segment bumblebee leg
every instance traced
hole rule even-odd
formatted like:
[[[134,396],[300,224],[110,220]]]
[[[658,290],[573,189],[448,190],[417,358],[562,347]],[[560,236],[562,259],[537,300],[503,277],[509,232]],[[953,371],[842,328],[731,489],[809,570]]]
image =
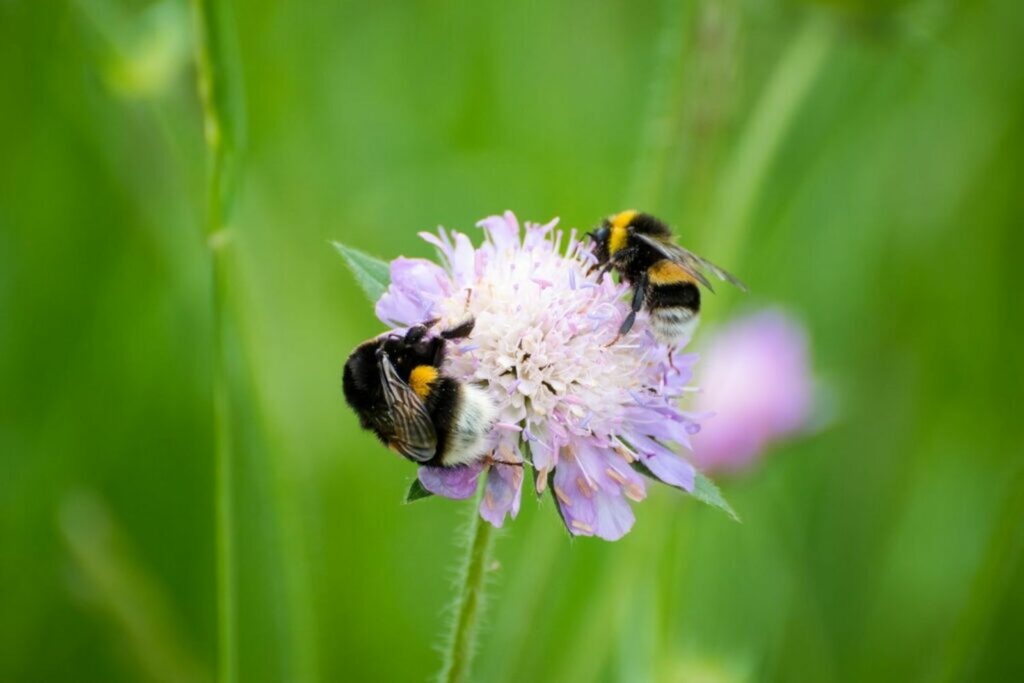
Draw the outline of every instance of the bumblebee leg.
[[[518,467],[522,467],[524,466],[522,462],[518,462],[508,461],[492,458],[488,458],[488,462],[492,464],[499,464],[509,466]]]
[[[634,284],[631,310],[623,321],[615,338],[605,346],[610,346],[614,344],[623,336],[629,332],[633,325],[638,312],[642,308],[646,292],[648,279],[646,273]]]
[[[637,247],[631,247],[622,249],[617,252],[611,257],[610,262],[614,265],[619,265],[623,262],[628,260],[635,256],[638,251]]]
[[[631,248],[622,249],[609,259],[606,263],[602,265],[598,273],[597,279],[600,281],[605,273],[618,266],[624,261],[628,260],[636,254],[637,250],[636,248],[630,247]]]
[[[429,346],[424,355],[429,358],[428,362],[435,368],[440,368],[444,362],[446,347],[445,340],[439,337],[435,337],[428,342]]]
[[[455,339],[460,339],[468,337],[473,331],[475,324],[475,319],[471,318],[455,327],[447,329],[441,332],[441,337],[448,340]]]
[[[420,324],[409,328],[404,337],[404,343],[408,345],[414,345],[424,338],[427,332],[427,326]]]

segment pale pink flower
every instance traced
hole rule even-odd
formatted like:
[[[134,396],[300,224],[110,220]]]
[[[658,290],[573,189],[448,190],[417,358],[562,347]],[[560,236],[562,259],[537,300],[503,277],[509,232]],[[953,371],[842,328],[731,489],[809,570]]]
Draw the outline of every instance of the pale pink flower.
[[[699,375],[702,391],[697,400],[698,410],[713,415],[703,423],[701,433],[694,438],[694,462],[701,470],[711,472],[736,472],[749,466],[772,442],[798,431],[807,423],[811,408],[814,384],[809,366],[807,337],[801,325],[791,317],[777,310],[763,310],[730,323],[713,338],[703,356]]]
[[[481,475],[487,476],[479,514],[497,527],[518,511],[526,472],[532,466],[538,494],[550,490],[569,532],[615,540],[630,530],[635,520],[629,501],[640,501],[647,495],[643,470],[672,485],[692,492],[696,471],[674,448],[689,448],[691,435],[700,429],[693,416],[677,406],[691,375],[695,356],[675,352],[669,364],[669,348],[655,341],[642,314],[630,334],[608,347],[627,311],[626,285],[615,283],[609,274],[597,281],[588,242],[556,228],[557,220],[543,225],[527,223],[523,231],[512,212],[480,221],[484,242],[475,248],[467,235],[443,229],[420,235],[439,250],[440,265],[424,259],[399,258],[391,263],[391,286],[375,305],[378,318],[398,329],[440,317],[439,326],[452,326],[472,316],[477,321],[471,337],[453,342],[443,372],[459,380],[483,384],[496,405],[500,416],[491,436],[494,451],[484,463],[452,468],[419,468],[419,480],[428,491],[452,498],[471,498]]]

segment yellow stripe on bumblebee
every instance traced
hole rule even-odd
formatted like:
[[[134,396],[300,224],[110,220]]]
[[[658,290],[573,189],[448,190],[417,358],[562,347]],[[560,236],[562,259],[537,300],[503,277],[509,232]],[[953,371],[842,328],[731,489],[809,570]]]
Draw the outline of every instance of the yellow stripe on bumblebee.
[[[662,259],[649,268],[647,272],[650,284],[655,285],[668,285],[675,284],[696,283],[696,279],[691,275],[680,265],[668,259]]]
[[[614,215],[609,218],[609,223],[611,227],[608,250],[610,255],[614,254],[626,246],[628,239],[628,226],[638,214],[639,212],[635,210],[627,210]]]

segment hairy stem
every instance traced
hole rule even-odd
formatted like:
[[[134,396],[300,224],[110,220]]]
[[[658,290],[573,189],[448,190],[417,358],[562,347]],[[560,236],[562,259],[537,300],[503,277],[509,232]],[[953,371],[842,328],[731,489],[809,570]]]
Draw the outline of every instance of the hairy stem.
[[[455,604],[455,620],[439,680],[448,683],[461,683],[469,680],[470,669],[478,628],[478,621],[482,606],[485,577],[491,554],[493,527],[481,518],[474,505],[472,512],[472,520],[468,539],[467,554],[459,583],[459,590]]]

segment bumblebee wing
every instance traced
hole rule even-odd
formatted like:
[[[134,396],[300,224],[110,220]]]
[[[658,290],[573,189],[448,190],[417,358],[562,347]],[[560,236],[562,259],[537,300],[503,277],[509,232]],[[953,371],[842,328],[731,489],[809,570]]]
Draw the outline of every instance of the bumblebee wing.
[[[401,380],[387,355],[382,352],[378,362],[381,384],[392,423],[393,433],[391,444],[399,453],[417,462],[428,462],[435,454],[437,446],[437,435],[432,421],[422,401],[406,382]]]
[[[746,293],[747,289],[745,284],[729,272],[713,263],[674,243],[661,241],[644,234],[634,233],[634,236],[683,268],[703,285],[713,292],[714,290],[710,283],[703,273],[704,269],[708,270],[719,279],[731,283]]]
[[[744,292],[748,291],[747,287],[744,283],[731,273],[711,262],[689,251],[682,247],[678,247],[702,266],[710,271],[719,279],[730,283]]]
[[[676,263],[708,289],[713,292],[714,288],[701,270],[701,263],[695,259],[693,254],[673,243],[656,239],[645,234],[633,233],[633,236],[657,251],[664,257]]]

